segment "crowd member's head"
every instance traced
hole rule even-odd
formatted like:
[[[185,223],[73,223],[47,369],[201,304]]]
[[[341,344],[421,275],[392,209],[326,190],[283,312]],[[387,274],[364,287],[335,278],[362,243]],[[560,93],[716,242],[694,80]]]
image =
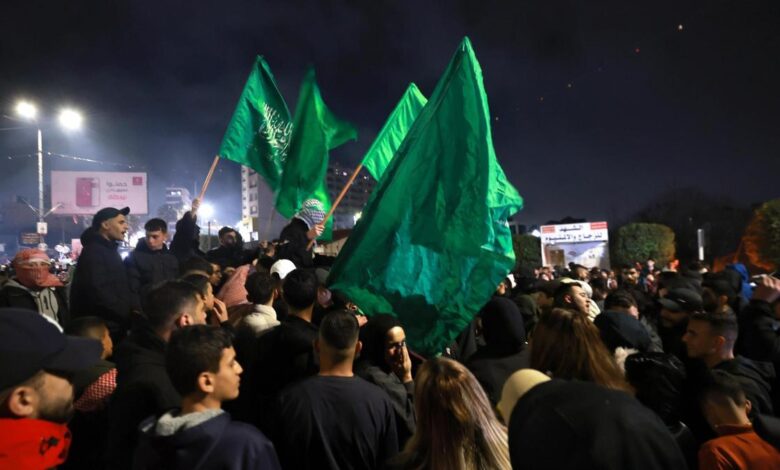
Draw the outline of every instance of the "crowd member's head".
[[[590,273],[586,267],[578,264],[574,264],[572,268],[572,277],[576,280],[585,282],[589,281],[590,277]]]
[[[553,378],[574,379],[594,382],[610,388],[624,390],[628,389],[620,369],[602,341],[597,328],[584,314],[567,309],[555,308],[548,314],[542,315],[535,329],[530,345],[531,350],[530,363],[532,368],[550,374]]]
[[[609,295],[610,291],[608,284],[608,280],[604,277],[599,276],[591,279],[589,283],[591,287],[593,292],[592,299],[596,301],[604,300]]]
[[[195,287],[197,291],[206,311],[211,311],[214,307],[214,299],[213,286],[207,279],[200,275],[196,274],[190,274],[179,279],[190,284]]]
[[[648,352],[629,355],[625,362],[625,370],[626,378],[635,391],[635,396],[639,401],[652,410],[668,425],[677,425],[681,419],[683,404],[683,389],[686,377],[686,372],[683,364],[675,355],[656,352]]]
[[[105,359],[113,355],[113,342],[110,336],[109,330],[104,319],[93,316],[77,317],[70,321],[64,330],[65,335],[96,339],[101,342],[103,351],[100,358]]]
[[[479,468],[510,469],[506,429],[498,421],[485,393],[475,377],[461,363],[445,358],[434,358],[425,362],[418,371],[415,388],[415,407],[417,418],[416,432],[408,442],[400,458],[410,468],[420,468],[448,470],[462,470]]]
[[[160,284],[150,291],[146,297],[144,311],[149,325],[165,342],[169,339],[172,332],[178,328],[191,325],[205,324],[206,316],[204,303],[198,290],[189,282],[178,280],[171,280]]]
[[[638,284],[639,278],[639,272],[634,265],[626,264],[621,267],[621,285],[634,286]]]
[[[560,287],[560,283],[557,281],[538,280],[530,289],[530,294],[534,299],[539,307],[543,309],[549,308],[553,306],[556,290]]]
[[[620,312],[628,314],[635,318],[639,319],[639,309],[635,298],[628,290],[616,290],[608,295],[604,304],[605,311],[609,311]]]
[[[362,345],[358,339],[359,331],[359,326],[354,314],[346,311],[335,311],[328,314],[322,319],[319,330],[319,335],[314,345],[315,351],[319,354],[320,362],[320,375],[352,376],[352,366],[356,355],[360,353]]]
[[[15,278],[18,283],[27,288],[33,290],[40,290],[47,287],[55,287],[63,285],[61,281],[54,275],[50,273],[51,263],[49,258],[45,251],[30,248],[22,250],[17,253],[12,261],[12,265],[15,271]]]
[[[270,274],[279,280],[284,280],[287,275],[296,269],[295,265],[292,261],[285,259],[281,259],[273,263],[273,264],[270,268]]]
[[[128,224],[126,217],[131,210],[127,207],[121,209],[117,209],[112,207],[108,207],[99,210],[93,217],[92,225],[92,229],[96,231],[101,237],[111,241],[123,241],[128,228]]]
[[[237,398],[239,393],[240,375],[243,371],[237,360],[230,333],[222,328],[204,325],[195,325],[175,331],[171,336],[166,352],[166,369],[173,385],[183,398],[182,409],[184,414],[195,410],[198,404],[200,408],[213,409],[220,408],[222,402]]]
[[[403,367],[404,357],[404,351],[406,347],[406,336],[401,324],[397,318],[388,314],[379,314],[371,317],[366,324],[360,331],[360,337],[362,344],[361,358],[382,369],[387,372],[395,371]]]
[[[158,218],[153,218],[146,222],[144,226],[145,232],[145,242],[148,248],[152,251],[157,251],[163,249],[168,237],[168,228],[165,220]]]
[[[713,313],[727,313],[735,303],[737,296],[737,292],[732,288],[730,280],[724,276],[716,275],[709,275],[705,277],[702,286],[702,291],[703,309],[708,312]]]
[[[581,313],[585,315],[589,315],[590,307],[589,298],[585,289],[577,282],[568,282],[560,285],[556,291],[554,297],[554,307],[570,309]]]
[[[179,268],[179,274],[182,276],[186,276],[192,274],[199,274],[209,279],[214,273],[213,265],[204,258],[197,256],[193,256],[180,263]]]
[[[714,430],[726,425],[746,425],[750,424],[749,416],[751,412],[752,406],[740,384],[737,378],[727,372],[719,370],[713,370],[708,380],[703,384],[700,394],[700,405],[707,421]]]
[[[219,240],[221,245],[225,247],[240,247],[244,244],[242,238],[238,232],[231,227],[225,226],[219,230],[218,234]]]
[[[317,297],[317,291],[318,283],[314,274],[307,270],[296,269],[285,276],[282,288],[282,294],[285,301],[289,307],[291,314],[296,314],[307,311],[310,315]]]
[[[100,358],[101,346],[99,342],[91,339],[69,337],[64,335],[40,315],[27,310],[4,308],[0,310],[0,404],[0,417],[14,419],[29,418],[63,424],[69,420],[73,412],[73,389],[70,379],[74,373],[95,363]]]
[[[326,214],[323,204],[318,199],[307,199],[302,204],[301,208],[294,216],[294,217],[304,221],[310,229],[315,226],[322,223]]]
[[[277,296],[277,281],[266,271],[260,270],[249,275],[245,283],[245,288],[247,292],[247,300],[256,305],[271,305]]]
[[[702,297],[694,290],[686,287],[669,289],[666,295],[658,300],[661,307],[660,315],[662,326],[669,328],[678,327],[685,324],[691,314],[702,310]]]
[[[707,313],[701,312],[692,314],[688,322],[686,332],[683,337],[689,357],[700,359],[709,367],[713,367],[721,362],[735,358],[733,351],[738,334],[738,324],[736,316],[732,313]]]
[[[518,353],[525,348],[526,340],[526,331],[522,314],[515,303],[507,299],[491,299],[480,312],[482,331],[482,335],[486,343],[485,347],[492,357],[504,357]]]

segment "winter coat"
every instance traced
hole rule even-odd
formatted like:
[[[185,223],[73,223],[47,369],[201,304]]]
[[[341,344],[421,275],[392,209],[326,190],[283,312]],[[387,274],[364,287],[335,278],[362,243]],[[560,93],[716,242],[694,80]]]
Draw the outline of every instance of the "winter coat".
[[[141,310],[141,304],[142,300],[151,288],[158,283],[178,277],[178,260],[164,244],[162,249],[154,251],[150,250],[145,239],[139,240],[135,249],[125,260],[125,264],[130,287],[132,307],[137,310]]]
[[[178,416],[178,410],[164,414],[161,418],[150,418],[141,425],[141,433],[138,447],[133,458],[133,469],[142,470],[160,469],[173,470],[224,469],[222,470],[263,469],[273,470],[281,468],[272,443],[258,430],[253,426],[243,423],[231,421],[230,414],[220,410],[210,410]]]
[[[746,396],[750,400],[753,405],[751,415],[759,413],[773,415],[773,410],[771,392],[773,383],[775,379],[775,371],[772,363],[759,361],[754,361],[742,356],[737,356],[733,359],[724,361],[716,365],[713,369],[723,370],[735,376],[742,386]]]
[[[207,252],[205,256],[208,261],[219,265],[223,270],[230,267],[237,268],[242,265],[251,264],[257,256],[258,249],[243,249],[243,242],[240,242],[232,246],[220,246]]]
[[[123,331],[129,327],[130,317],[130,292],[127,275],[123,262],[117,250],[118,244],[105,238],[89,227],[82,235],[81,240],[84,248],[78,260],[74,274],[70,292],[70,308],[72,317],[89,316],[97,316],[105,320],[112,332]]]
[[[310,241],[307,235],[309,229],[306,223],[302,220],[297,218],[293,218],[288,225],[283,228],[279,236],[279,245],[276,251],[276,259],[287,259],[293,262],[297,268],[310,267],[314,265],[311,249],[307,250],[307,247]]]
[[[181,397],[175,389],[166,371],[165,355],[166,343],[152,330],[144,325],[134,329],[128,337],[115,349],[113,358],[118,368],[117,387],[109,408],[110,422],[107,453],[110,468],[130,468],[130,460],[136,443],[138,426],[143,420],[151,415],[160,415],[165,411],[180,405]]]
[[[770,304],[761,300],[752,300],[748,306],[743,310],[740,320],[738,346],[745,356],[754,360],[780,362],[780,321],[775,318]]]
[[[204,257],[205,253],[199,249],[200,239],[200,229],[197,223],[197,216],[193,216],[192,212],[188,211],[183,216],[176,224],[176,231],[170,245],[170,252],[177,258],[180,263],[194,256]]]
[[[41,302],[52,303],[48,296],[53,297],[57,305],[56,313],[54,314],[56,318],[49,318],[55,321],[63,328],[66,326],[70,319],[70,315],[67,304],[65,287],[44,288],[39,291],[33,291],[20,284],[15,280],[11,278],[0,290],[0,307],[6,307],[21,308],[36,311],[48,317],[45,313],[40,310],[36,301],[35,296],[39,297]]]

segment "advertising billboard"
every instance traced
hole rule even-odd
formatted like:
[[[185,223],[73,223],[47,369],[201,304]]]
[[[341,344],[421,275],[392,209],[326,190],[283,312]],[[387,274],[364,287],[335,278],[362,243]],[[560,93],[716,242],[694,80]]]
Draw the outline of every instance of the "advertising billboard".
[[[596,267],[603,268],[609,268],[608,226],[606,221],[572,224],[547,225],[540,227],[540,236],[542,248],[543,264],[551,266],[566,266],[570,261],[588,268]]]
[[[102,207],[113,207],[120,208],[129,206],[132,214],[148,214],[147,174],[143,172],[101,172],[79,171],[51,171],[51,183],[52,207],[58,207],[54,213],[61,215],[92,215]]]

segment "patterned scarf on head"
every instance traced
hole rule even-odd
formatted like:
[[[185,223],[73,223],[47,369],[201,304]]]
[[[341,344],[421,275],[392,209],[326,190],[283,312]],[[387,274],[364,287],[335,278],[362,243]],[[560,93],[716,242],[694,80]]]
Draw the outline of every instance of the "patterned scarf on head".
[[[325,217],[324,205],[317,199],[308,199],[303,202],[301,209],[293,216],[304,221],[310,230],[315,225],[322,223]]]

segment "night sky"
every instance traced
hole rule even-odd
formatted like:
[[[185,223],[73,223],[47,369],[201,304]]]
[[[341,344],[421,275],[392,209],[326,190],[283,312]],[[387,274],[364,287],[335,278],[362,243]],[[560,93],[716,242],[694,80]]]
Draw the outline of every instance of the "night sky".
[[[356,164],[411,80],[429,97],[463,35],[470,36],[482,67],[493,120],[494,143],[502,166],[527,203],[520,222],[538,223],[568,215],[597,219],[626,217],[670,189],[690,186],[744,205],[780,196],[777,186],[780,157],[780,2],[743,0],[655,1],[438,1],[214,1],[5,1],[0,11],[0,114],[12,115],[17,98],[34,100],[42,113],[54,116],[61,105],[70,104],[84,111],[86,128],[79,135],[66,135],[54,126],[44,131],[44,150],[100,160],[145,166],[150,175],[150,210],[156,214],[165,185],[199,186],[215,153],[256,53],[265,56],[292,111],[306,66],[314,64],[325,101],[336,115],[356,124],[360,139],[331,152],[331,159],[348,164]],[[35,199],[36,170],[34,158],[6,158],[34,153],[35,130],[0,130],[0,198],[6,199],[18,194]],[[222,160],[209,195],[232,222],[240,218],[239,166]],[[46,168],[121,171],[121,166],[87,164],[49,158]],[[20,124],[0,118],[0,129],[16,128]]]

